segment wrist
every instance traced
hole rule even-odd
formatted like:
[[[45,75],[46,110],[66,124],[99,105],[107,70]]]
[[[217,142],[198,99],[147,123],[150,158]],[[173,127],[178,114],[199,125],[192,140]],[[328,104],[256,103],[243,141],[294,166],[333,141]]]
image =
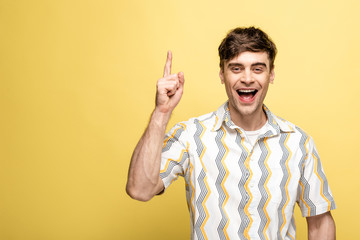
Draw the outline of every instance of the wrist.
[[[172,112],[173,111],[168,111],[164,112],[157,108],[155,108],[153,112],[151,117],[151,121],[155,123],[157,125],[161,127],[167,128],[166,127],[170,119]]]

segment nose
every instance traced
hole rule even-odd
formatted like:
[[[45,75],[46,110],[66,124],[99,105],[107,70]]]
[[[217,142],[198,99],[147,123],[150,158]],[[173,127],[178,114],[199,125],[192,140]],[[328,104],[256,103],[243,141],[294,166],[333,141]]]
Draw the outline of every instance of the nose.
[[[244,74],[242,75],[240,80],[245,84],[249,84],[255,81],[254,80],[254,79],[250,70],[246,70],[242,73]]]

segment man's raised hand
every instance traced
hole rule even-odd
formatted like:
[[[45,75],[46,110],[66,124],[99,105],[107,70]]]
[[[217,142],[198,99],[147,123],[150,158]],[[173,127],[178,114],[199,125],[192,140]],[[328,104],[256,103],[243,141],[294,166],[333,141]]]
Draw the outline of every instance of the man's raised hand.
[[[166,63],[164,69],[164,73],[163,78],[159,79],[157,83],[156,107],[160,112],[165,113],[171,113],[177,105],[181,98],[183,93],[184,79],[184,73],[180,72],[176,74],[171,74],[172,56],[172,52],[168,50]]]

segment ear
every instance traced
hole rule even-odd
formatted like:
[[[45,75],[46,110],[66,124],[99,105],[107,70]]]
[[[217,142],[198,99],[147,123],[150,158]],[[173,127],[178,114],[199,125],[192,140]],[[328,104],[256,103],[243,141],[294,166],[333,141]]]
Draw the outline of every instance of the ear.
[[[270,83],[273,84],[274,83],[275,75],[274,66],[270,73]]]
[[[220,80],[221,78],[221,83],[224,84],[224,73],[222,68],[220,68],[219,74]]]

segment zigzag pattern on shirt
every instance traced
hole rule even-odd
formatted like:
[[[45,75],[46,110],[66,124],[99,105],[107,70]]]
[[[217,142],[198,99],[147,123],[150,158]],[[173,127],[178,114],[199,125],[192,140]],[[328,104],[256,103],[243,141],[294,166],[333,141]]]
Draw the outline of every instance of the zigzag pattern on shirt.
[[[184,149],[178,160],[170,159],[168,159],[167,167],[163,168],[167,170],[164,172],[161,171],[160,173],[160,177],[162,178],[166,178],[167,177],[172,173],[174,168],[177,167],[182,168],[179,170],[173,172],[177,172],[177,177],[172,181],[175,181],[179,175],[183,176],[184,172],[183,167],[185,161],[189,158],[188,154]]]
[[[217,190],[218,190],[219,198],[218,206],[222,217],[219,224],[217,228],[218,234],[220,239],[229,239],[226,229],[229,223],[228,216],[224,208],[226,204],[229,197],[228,193],[224,187],[224,184],[229,173],[225,164],[224,161],[228,152],[228,148],[223,141],[226,135],[225,131],[222,126],[221,129],[217,133],[216,138],[215,136],[215,141],[219,150],[215,160],[216,165],[219,173],[215,182]]]
[[[173,143],[177,141],[180,137],[181,135],[184,131],[186,127],[184,124],[180,124],[179,128],[175,129],[172,135],[169,136],[165,139],[163,147],[162,152],[165,152],[169,150]]]
[[[331,196],[329,192],[329,188],[327,179],[323,171],[322,165],[320,161],[320,158],[316,150],[314,148],[313,155],[315,158],[316,165],[316,169],[314,169],[314,171],[316,170],[316,173],[319,178],[319,179],[321,182],[321,190],[322,190],[321,194],[324,199],[328,202],[328,207],[327,211],[329,211],[335,208],[334,203],[335,202],[330,202],[329,199],[331,199]]]
[[[209,197],[210,191],[207,185],[206,178],[206,170],[205,166],[202,161],[202,158],[206,150],[206,148],[203,143],[201,139],[205,131],[205,127],[201,123],[199,120],[195,120],[196,130],[194,137],[195,142],[197,147],[196,151],[200,159],[202,166],[201,171],[197,179],[200,188],[200,192],[199,196],[196,201],[196,206],[198,210],[199,214],[198,218],[196,219],[195,226],[195,231],[198,239],[208,239],[205,232],[204,228],[209,215],[205,204],[208,197]]]
[[[300,185],[302,186],[301,201],[306,205],[308,209],[308,213],[307,214],[308,216],[312,216],[316,214],[316,207],[312,201],[310,200],[309,195],[310,186],[306,179],[303,176],[303,174],[301,174],[300,181]],[[301,173],[303,173],[303,170],[306,159],[308,156],[308,150],[306,146],[309,140],[309,136],[301,129],[298,127],[295,128],[300,132],[302,136],[300,141],[299,146],[303,154],[300,161],[298,166]]]
[[[241,199],[240,203],[238,207],[238,211],[241,219],[241,222],[237,233],[240,239],[246,239],[244,233],[250,222],[249,216],[248,216],[244,210],[244,209],[246,205],[249,200],[249,194],[246,190],[245,188],[245,184],[250,174],[248,170],[245,166],[245,162],[249,154],[249,153],[243,145],[243,139],[241,136],[240,132],[237,131],[236,141],[237,145],[241,148],[241,152],[240,157],[238,161],[238,165],[241,171],[241,178],[238,184],[238,187],[241,195]]]
[[[286,224],[286,220],[284,211],[289,201],[288,185],[291,177],[291,174],[289,169],[288,162],[291,157],[291,153],[286,144],[288,139],[289,139],[290,134],[289,133],[285,133],[281,135],[279,142],[281,148],[283,153],[280,161],[280,165],[283,173],[283,175],[282,179],[280,183],[280,189],[282,197],[280,198],[282,199],[279,206],[278,211],[278,215],[280,230],[277,234],[277,239],[282,239],[282,235],[281,234],[282,230]]]
[[[266,138],[262,141],[258,141],[261,150],[261,154],[258,163],[262,173],[258,186],[259,189],[261,194],[261,199],[258,206],[258,212],[261,219],[260,224],[258,231],[258,234],[261,239],[268,239],[265,233],[270,220],[266,210],[267,204],[271,197],[270,193],[267,188],[267,183],[270,177],[271,177],[271,173],[268,166],[267,165],[267,161],[271,153],[266,144]]]

